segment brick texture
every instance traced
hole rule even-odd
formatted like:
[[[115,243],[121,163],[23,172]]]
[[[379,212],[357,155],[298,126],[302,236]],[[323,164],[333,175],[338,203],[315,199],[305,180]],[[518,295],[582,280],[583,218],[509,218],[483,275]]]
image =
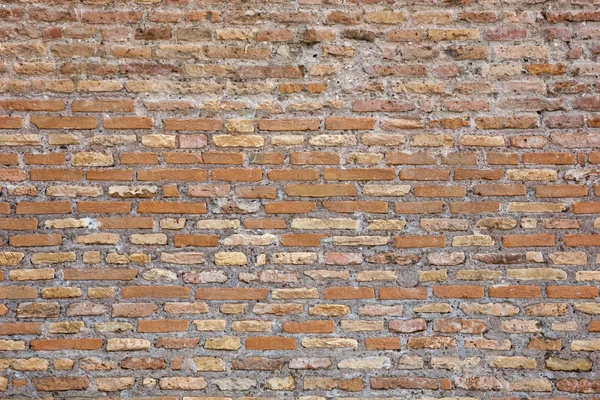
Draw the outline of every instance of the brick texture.
[[[467,0],[147,0],[0,1],[0,398],[22,399],[269,400],[433,400],[597,399],[600,394],[600,217],[600,13],[598,0],[499,1]]]

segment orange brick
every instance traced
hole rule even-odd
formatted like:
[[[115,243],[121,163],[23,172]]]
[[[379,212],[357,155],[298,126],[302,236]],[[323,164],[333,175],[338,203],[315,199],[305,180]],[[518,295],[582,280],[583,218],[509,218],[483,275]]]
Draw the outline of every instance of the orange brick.
[[[134,101],[130,100],[114,99],[115,100],[105,99],[97,99],[93,100],[74,100],[72,104],[72,111],[75,112],[134,112]]]
[[[135,279],[138,274],[138,270],[134,268],[88,268],[86,269],[64,269],[63,272],[65,280],[79,280],[83,281],[90,280],[118,280],[129,281]]]
[[[0,218],[0,230],[35,230],[38,225],[38,220],[35,218]]]
[[[401,180],[405,180],[426,181],[448,181],[450,178],[450,170],[427,168],[415,168],[411,169],[401,169],[399,176]]]
[[[154,225],[153,219],[148,217],[104,217],[97,219],[98,227],[101,229],[152,229]]]
[[[0,335],[6,336],[23,335],[42,335],[42,322],[19,322],[11,323],[5,322],[7,323],[0,323]]]
[[[134,298],[153,298],[160,299],[167,298],[165,299],[174,298],[184,299],[190,297],[190,287],[174,286],[127,286],[122,288],[121,289],[121,294],[123,299]]]
[[[120,163],[124,165],[132,164],[151,165],[156,165],[159,163],[157,153],[122,153],[120,157]]]
[[[323,295],[324,299],[329,300],[346,300],[359,299],[374,298],[375,296],[374,290],[372,288],[364,287],[330,287],[325,289]]]
[[[86,179],[90,181],[129,181],[133,180],[133,170],[86,170]]]
[[[190,131],[219,131],[222,127],[222,121],[217,119],[163,119],[163,122],[165,130]]]
[[[37,289],[32,287],[20,286],[5,286],[0,288],[0,299],[10,300],[13,299],[35,299],[37,296]]]
[[[597,287],[593,286],[546,286],[546,293],[548,298],[557,299],[590,299],[598,297],[599,291]]]
[[[289,156],[290,158],[290,164],[295,165],[340,165],[340,158],[337,153],[327,152],[291,152]]]
[[[355,213],[359,212],[370,213],[383,213],[387,214],[388,210],[388,203],[380,201],[323,201],[322,205],[330,211],[340,213]]]
[[[471,202],[460,202],[450,203],[449,206],[450,212],[453,214],[470,214],[489,213],[493,213],[497,212],[500,206],[499,202],[491,201],[473,201]]]
[[[199,164],[203,163],[202,155],[198,154],[190,153],[181,153],[163,152],[163,158],[167,164]]]
[[[83,171],[74,169],[31,169],[30,172],[30,179],[33,181],[74,181],[81,180],[83,176]]]
[[[596,214],[600,212],[600,202],[575,202],[573,203],[572,204],[572,210],[574,214]],[[587,188],[586,191],[587,193]]]
[[[97,119],[94,117],[54,117],[32,116],[30,120],[31,123],[40,129],[63,129],[86,130],[90,130],[97,127]]]
[[[15,99],[4,100],[0,101],[0,109],[4,109],[18,111],[60,111],[64,110],[65,106],[65,102],[62,100],[41,100],[27,99],[13,98]]]
[[[579,197],[583,197],[588,195],[588,190],[586,186],[580,185],[566,185],[550,185],[536,186],[536,197],[541,198],[560,198]]]
[[[330,130],[370,130],[374,128],[375,124],[375,118],[347,118],[327,117],[325,123],[325,129]]]
[[[25,235],[10,236],[9,240],[9,244],[14,247],[34,247],[55,246],[59,246],[62,242],[62,238],[60,234],[29,234]]]
[[[138,320],[137,325],[137,332],[144,333],[155,333],[178,332],[183,332],[188,329],[189,321],[185,320],[164,319],[162,320]]]
[[[0,116],[0,129],[16,129],[20,128],[23,124],[23,118],[19,117],[4,116]]]
[[[293,197],[338,197],[342,196],[355,197],[357,194],[355,187],[349,184],[313,184],[311,185],[295,184],[285,186],[285,191],[288,196]]]
[[[283,246],[292,247],[319,247],[321,243],[321,240],[326,238],[330,235],[318,234],[283,234],[280,238],[280,242]]]
[[[61,153],[47,154],[35,154],[29,153],[24,155],[24,159],[26,164],[35,165],[65,165],[65,154]]]
[[[394,203],[394,210],[396,214],[433,214],[442,213],[445,204],[441,201],[426,201],[424,202],[410,202]]]
[[[269,290],[265,288],[197,288],[195,292],[195,299],[212,300],[263,300],[267,297]]]
[[[319,174],[319,170],[311,170],[304,169],[300,170],[274,170],[267,173],[267,178],[272,181],[314,181],[318,180]]]
[[[433,286],[433,296],[441,298],[480,298],[484,297],[484,288],[481,286],[455,285],[450,285],[446,286]]]
[[[565,153],[533,153],[523,154],[522,160],[526,164],[551,165],[565,165],[574,164],[575,159],[573,154]]]
[[[50,351],[73,350],[97,350],[101,348],[103,344],[103,340],[99,338],[79,338],[75,339],[35,339],[30,342],[31,349],[35,351]]]
[[[259,169],[249,169],[231,168],[226,169],[215,169],[211,170],[211,180],[221,181],[236,182],[257,182],[262,180],[262,171]]]
[[[366,338],[364,344],[366,350],[374,351],[383,350],[400,350],[401,346],[400,339],[396,337],[382,337],[378,338]]]
[[[72,203],[65,201],[57,201],[53,202],[19,202],[16,207],[16,214],[20,215],[29,214],[68,214],[72,212]]]
[[[202,202],[175,202],[171,201],[167,202],[155,201],[145,201],[138,204],[138,212],[142,214],[146,213],[155,214],[206,214],[206,203]]]
[[[250,229],[285,229],[287,225],[285,219],[272,218],[274,219],[268,218],[257,218],[253,219],[248,219],[244,220],[243,224],[245,228]]]
[[[259,121],[258,126],[259,130],[272,131],[313,131],[318,130],[321,121],[318,119],[282,119],[266,120],[264,119]]]
[[[205,164],[231,165],[239,165],[243,164],[244,160],[244,154],[239,153],[219,152],[204,152],[202,155]]]
[[[8,153],[0,153],[0,164],[3,165],[18,165],[19,163],[19,156],[18,154]]]
[[[141,181],[166,181],[170,180],[175,181],[206,181],[208,174],[206,170],[194,169],[156,169],[152,170],[137,170],[137,179]]]
[[[0,170],[0,181],[19,182],[25,181],[27,178],[27,174],[26,172],[21,170],[7,169],[2,169],[4,170]]]
[[[151,129],[153,125],[153,118],[145,117],[123,116],[125,117],[115,117],[104,119],[103,126],[106,129],[120,130],[129,129]]]
[[[334,325],[333,321],[318,320],[320,321],[314,321],[294,322],[284,321],[282,325],[283,331],[287,333],[299,334],[304,333],[310,334],[319,333],[334,333]]]
[[[308,201],[282,201],[278,202],[270,202],[265,204],[265,212],[268,214],[301,214],[310,212],[316,210],[316,203]]]
[[[473,185],[473,193],[480,196],[523,196],[527,194],[527,189],[525,185],[519,184],[482,184],[478,185]]]
[[[287,337],[273,336],[264,336],[260,337],[250,337],[246,339],[245,344],[246,349],[251,350],[292,350],[296,349],[296,342],[294,338]]]
[[[397,248],[422,248],[441,247],[445,246],[445,236],[427,236],[411,235],[409,236],[399,236],[394,238],[394,246]]]
[[[214,247],[218,246],[218,236],[210,235],[191,234],[189,235],[174,235],[174,243],[175,247]]]
[[[511,235],[503,236],[502,239],[503,245],[506,247],[551,247],[555,245],[555,240],[553,234],[533,234],[529,235]]]
[[[489,288],[489,297],[508,298],[536,298],[540,297],[541,290],[539,286],[510,285],[511,286],[493,286]]]
[[[368,169],[357,168],[349,169],[343,169],[325,168],[323,171],[323,176],[325,180],[340,181],[368,181],[391,180],[395,179],[395,172],[392,168]]]
[[[426,300],[428,296],[427,288],[424,287],[412,288],[381,287],[379,290],[379,299],[382,300]]]
[[[235,189],[235,193],[238,198],[245,199],[277,199],[277,188],[270,186],[257,186],[255,187],[239,187]]]
[[[81,202],[81,201],[76,203],[77,212],[86,213],[129,213],[131,209],[131,202],[122,202],[100,201],[89,201]]]

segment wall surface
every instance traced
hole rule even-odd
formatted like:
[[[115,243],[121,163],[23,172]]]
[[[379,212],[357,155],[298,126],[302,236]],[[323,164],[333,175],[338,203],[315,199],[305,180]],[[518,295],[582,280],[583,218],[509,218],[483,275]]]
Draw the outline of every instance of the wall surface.
[[[233,1],[217,0],[142,0],[119,3],[108,0],[47,0],[39,2],[0,0],[0,268],[0,398],[105,398],[178,400],[275,399],[593,399],[600,390],[599,218],[600,132],[600,13],[597,0],[456,1],[312,0]]]

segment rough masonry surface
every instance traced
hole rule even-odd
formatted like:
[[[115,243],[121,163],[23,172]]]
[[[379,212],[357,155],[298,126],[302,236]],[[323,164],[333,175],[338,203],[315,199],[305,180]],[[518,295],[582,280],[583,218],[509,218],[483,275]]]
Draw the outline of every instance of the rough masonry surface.
[[[218,0],[44,0],[40,2],[0,0],[0,398],[179,400],[597,399],[600,392],[599,218],[600,206],[600,3],[596,0],[268,0],[264,1]]]

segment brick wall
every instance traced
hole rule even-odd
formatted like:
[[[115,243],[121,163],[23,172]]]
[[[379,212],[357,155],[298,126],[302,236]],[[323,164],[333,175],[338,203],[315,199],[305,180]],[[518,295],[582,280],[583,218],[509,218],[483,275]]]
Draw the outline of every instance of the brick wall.
[[[106,0],[21,2],[0,0],[0,267],[0,397],[193,400],[260,399],[592,399],[600,390],[600,364],[599,236],[600,112],[600,14],[597,0],[493,1],[274,0],[270,1],[142,0],[119,3]]]

